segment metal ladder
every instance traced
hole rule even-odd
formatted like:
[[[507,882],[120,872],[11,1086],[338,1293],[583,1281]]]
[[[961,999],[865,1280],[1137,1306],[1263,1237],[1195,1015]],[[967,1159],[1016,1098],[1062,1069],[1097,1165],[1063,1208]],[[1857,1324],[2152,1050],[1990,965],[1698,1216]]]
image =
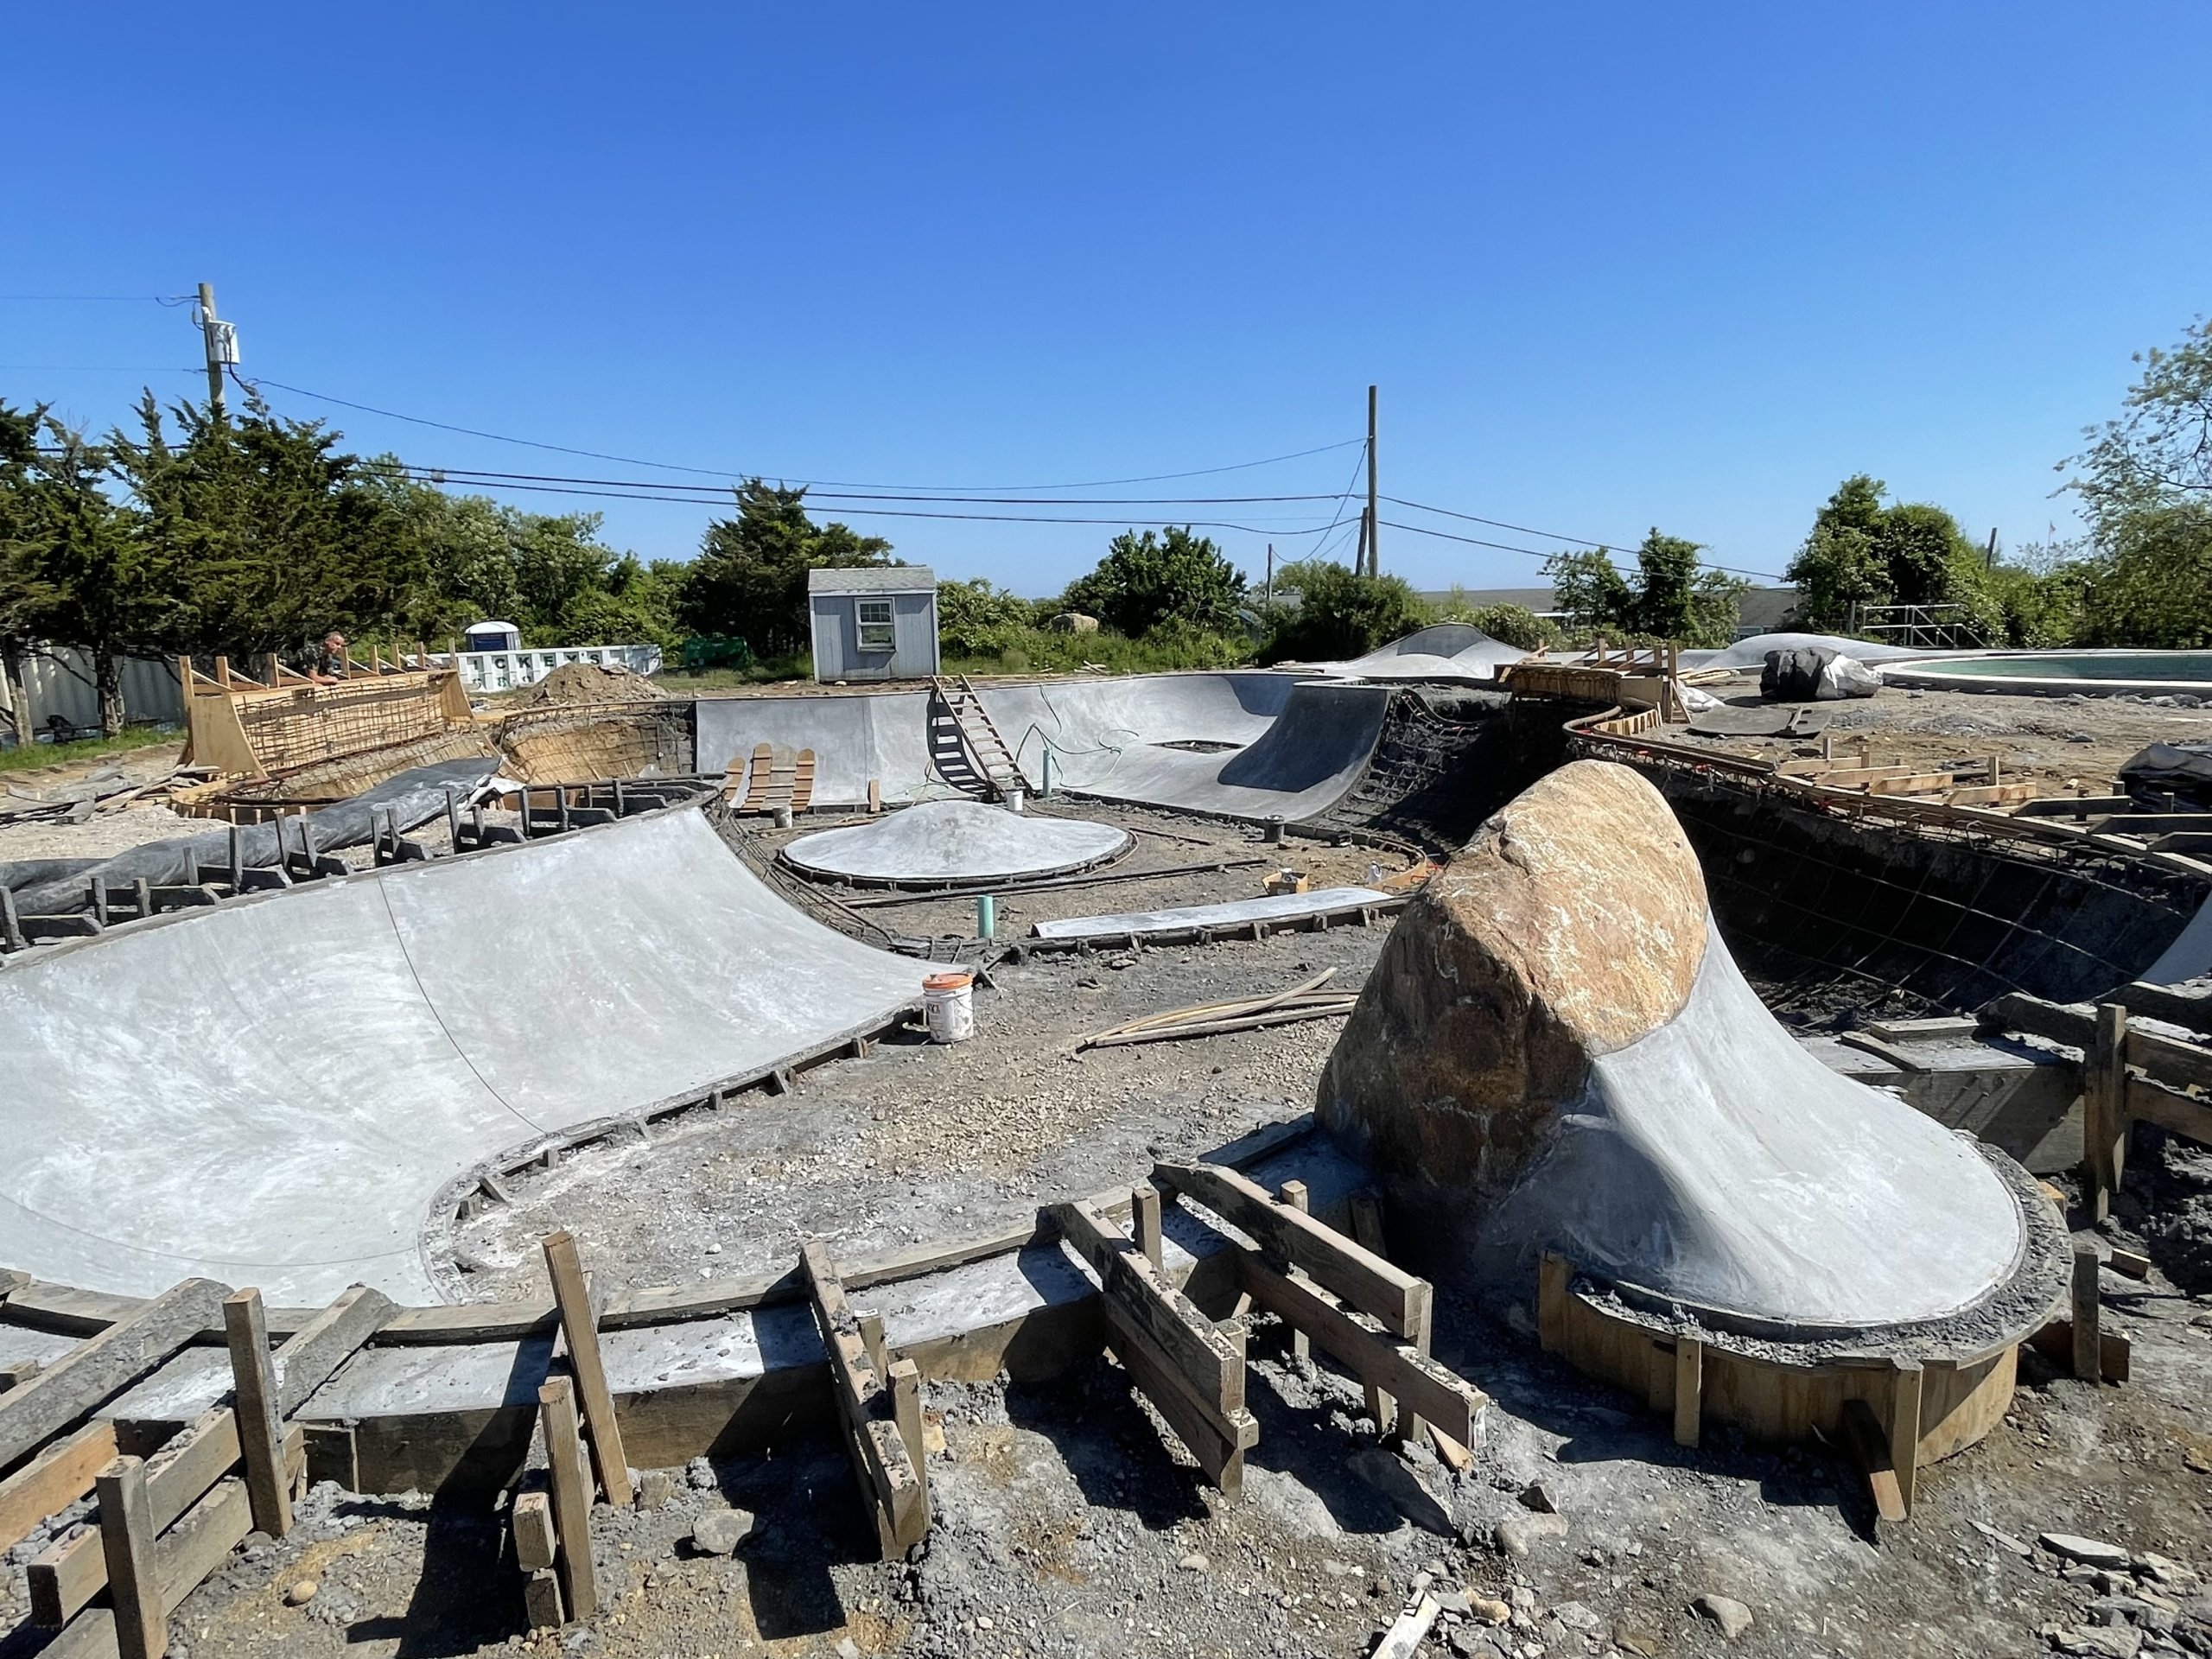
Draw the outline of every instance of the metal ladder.
[[[1010,790],[1030,788],[1017,758],[991,721],[975,688],[964,675],[952,680],[933,677],[929,739],[932,764],[948,780],[987,799],[1002,799]]]

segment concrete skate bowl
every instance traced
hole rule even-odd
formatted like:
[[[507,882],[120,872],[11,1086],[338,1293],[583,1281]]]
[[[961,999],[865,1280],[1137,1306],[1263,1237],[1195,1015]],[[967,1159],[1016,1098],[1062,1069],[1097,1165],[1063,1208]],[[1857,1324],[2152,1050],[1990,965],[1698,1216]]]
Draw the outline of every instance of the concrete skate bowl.
[[[1332,677],[1385,680],[1418,679],[1495,681],[1498,669],[1522,661],[1528,653],[1502,642],[1469,624],[1446,623],[1424,627],[1363,656],[1340,663],[1313,664],[1310,671]]]
[[[1091,869],[1122,856],[1135,846],[1135,837],[1123,830],[1085,821],[1020,815],[1001,806],[963,800],[919,803],[865,823],[820,831],[793,841],[779,855],[784,862],[809,877],[856,885],[922,888],[985,881],[1052,877]]]
[[[1375,748],[1390,700],[1389,687],[1300,681],[1284,675],[1257,671],[1144,676],[1122,679],[983,686],[979,692],[987,712],[1033,786],[1042,785],[1049,760],[1054,787],[1082,795],[1249,821],[1300,821],[1322,812],[1353,786]],[[885,800],[912,801],[957,791],[931,755],[929,693],[915,692],[700,699],[696,716],[702,766],[749,755],[756,745],[815,752],[814,802],[820,806],[865,803],[873,781]]]
[[[2212,651],[2152,652],[2097,650],[2063,652],[1949,653],[1942,658],[1883,670],[1885,683],[1914,689],[1960,690],[1999,694],[2054,696],[2212,696]]]
[[[1662,791],[1700,859],[1713,912],[1727,941],[1773,1009],[1822,1019],[1848,1009],[1868,1015],[1969,1014],[2010,990],[2068,1003],[2086,1001],[2135,979],[2183,977],[2190,969],[2167,958],[2212,894],[2212,878],[2178,860],[2157,861],[1872,815],[1855,803],[1830,804],[1780,787],[1758,772],[1663,753],[1657,746],[1578,741],[1577,751],[1630,759]]]
[[[192,1273],[261,1286],[273,1300],[327,1300],[355,1281],[413,1301],[438,1298],[426,1247],[446,1222],[439,1196],[517,1147],[563,1144],[701,1102],[882,1028],[918,1003],[925,964],[859,944],[791,910],[744,865],[697,806],[677,806],[550,839],[375,871],[129,923],[98,937],[10,957],[1,968],[0,1263],[92,1290],[150,1295]]]
[[[1761,1007],[1713,924],[1695,855],[1661,796],[1630,769],[1586,761],[1552,774],[1504,809],[1408,909],[1367,985],[1320,1082],[1317,1115],[1330,1135],[1379,1173],[1401,1212],[1454,1219],[1429,1230],[1420,1264],[1491,1300],[1532,1306],[1544,1346],[1646,1398],[1695,1387],[1689,1415],[1781,1440],[1840,1431],[1845,1402],[1856,1398],[1894,1419],[1910,1394],[1917,1461],[1944,1455],[1986,1433],[2010,1399],[2017,1343],[2041,1327],[2069,1270],[2064,1224],[2015,1163],[1948,1131],[1895,1097],[1830,1072]],[[1684,1344],[1702,1353],[1702,1379],[1675,1380]]]

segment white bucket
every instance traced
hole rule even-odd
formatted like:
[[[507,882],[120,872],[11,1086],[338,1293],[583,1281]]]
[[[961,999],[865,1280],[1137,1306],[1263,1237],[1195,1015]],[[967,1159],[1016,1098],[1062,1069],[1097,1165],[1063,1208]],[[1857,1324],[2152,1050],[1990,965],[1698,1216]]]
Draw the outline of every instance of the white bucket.
[[[924,1013],[931,1041],[945,1045],[966,1040],[975,1033],[972,996],[973,975],[964,970],[932,975],[924,980]]]

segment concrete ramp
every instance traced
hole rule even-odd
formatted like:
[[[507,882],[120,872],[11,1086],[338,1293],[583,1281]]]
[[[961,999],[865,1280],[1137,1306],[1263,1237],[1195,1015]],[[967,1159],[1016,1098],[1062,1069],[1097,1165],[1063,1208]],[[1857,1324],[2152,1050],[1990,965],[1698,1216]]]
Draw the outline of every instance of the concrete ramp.
[[[1361,657],[1344,662],[1314,665],[1316,671],[1331,677],[1386,680],[1428,679],[1489,682],[1495,679],[1499,667],[1521,662],[1528,653],[1497,639],[1470,624],[1446,623],[1420,629]]]
[[[1357,784],[1382,732],[1389,689],[1252,671],[1154,675],[1112,679],[984,686],[979,696],[1029,779],[1041,784],[1048,753],[1055,786],[1105,798],[1241,818],[1301,820],[1325,810]],[[929,761],[925,691],[701,699],[697,706],[699,765],[709,769],[747,754],[759,741],[815,751],[817,804],[859,804],[874,779],[887,801],[913,801],[956,793]]]
[[[924,964],[861,946],[796,912],[748,872],[697,810],[676,810],[506,849],[385,870],[162,918],[10,959],[0,975],[0,1263],[101,1291],[152,1295],[192,1273],[261,1287],[273,1302],[322,1303],[357,1280],[416,1303],[439,1299],[420,1249],[429,1205],[445,1183],[505,1149],[600,1118],[655,1109],[880,1024],[918,997]]]

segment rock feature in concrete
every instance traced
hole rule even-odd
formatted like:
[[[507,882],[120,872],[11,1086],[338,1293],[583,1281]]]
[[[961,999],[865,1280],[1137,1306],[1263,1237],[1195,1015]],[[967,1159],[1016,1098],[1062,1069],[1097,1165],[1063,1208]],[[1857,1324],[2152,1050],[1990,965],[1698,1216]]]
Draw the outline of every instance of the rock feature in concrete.
[[[1974,1147],[1898,1100],[1833,1074],[1766,1014],[1712,926],[1698,865],[1662,798],[1630,768],[1585,760],[1549,775],[1494,817],[1401,919],[1325,1071],[1317,1103],[1321,1123],[1380,1169],[1409,1215],[1438,1217],[1428,1265],[1525,1301],[1542,1252],[1556,1249],[1588,1271],[1673,1300],[1814,1332],[1903,1325],[1961,1313],[2007,1284],[2023,1257],[2026,1230],[2014,1194]]]
[[[919,804],[864,824],[822,831],[793,841],[781,856],[807,874],[894,885],[934,885],[1049,875],[1086,869],[1130,849],[1134,837],[1118,828],[1077,819],[1017,814],[1006,808],[972,801],[941,801]]]

